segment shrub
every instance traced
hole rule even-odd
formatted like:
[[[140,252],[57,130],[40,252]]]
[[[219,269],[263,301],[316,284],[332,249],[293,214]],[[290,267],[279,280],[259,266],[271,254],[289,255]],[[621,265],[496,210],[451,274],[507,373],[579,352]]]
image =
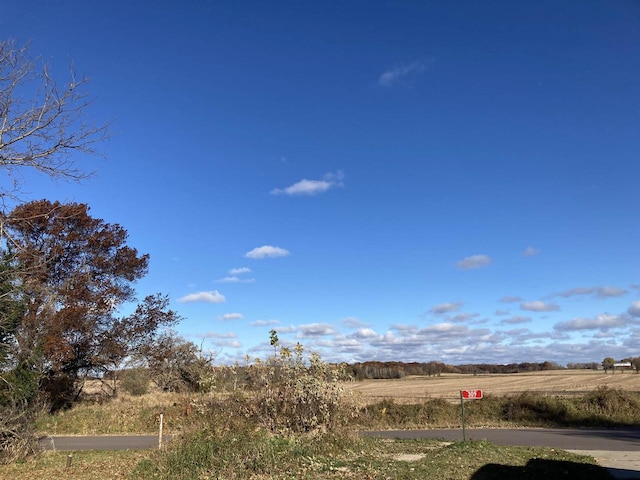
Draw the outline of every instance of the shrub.
[[[136,368],[127,370],[120,373],[120,386],[122,390],[134,396],[139,396],[148,393],[149,388],[150,376],[149,371],[144,368]]]
[[[45,405],[38,391],[38,376],[36,372],[24,365],[19,365],[12,369],[0,374],[0,463],[8,463],[28,457],[37,451],[39,447],[35,434],[34,423],[36,418]]]
[[[272,431],[283,430],[302,432],[319,428],[329,430],[341,424],[344,419],[341,415],[347,410],[342,408],[344,401],[344,388],[342,383],[345,373],[344,367],[340,365],[331,365],[325,362],[316,354],[310,354],[309,365],[305,364],[303,357],[303,347],[298,343],[292,352],[287,348],[282,348],[279,357],[274,356],[268,363],[257,362],[249,368],[251,383],[256,387],[249,394],[252,413],[260,420],[263,426]]]

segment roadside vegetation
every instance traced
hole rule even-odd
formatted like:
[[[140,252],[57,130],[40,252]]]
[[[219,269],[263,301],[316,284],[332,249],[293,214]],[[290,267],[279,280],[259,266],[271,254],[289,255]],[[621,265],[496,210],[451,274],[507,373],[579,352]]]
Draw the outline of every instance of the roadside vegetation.
[[[67,452],[47,452],[29,461],[0,466],[0,477],[18,480],[46,480],[63,478],[72,480],[119,479],[283,479],[390,479],[479,480],[500,478],[590,480],[612,480],[605,470],[595,465],[592,458],[551,449],[514,447],[499,447],[486,442],[462,442],[445,445],[430,441],[385,441],[369,439],[352,439],[348,442],[323,442],[319,439],[306,436],[294,439],[239,436],[233,444],[220,448],[219,439],[213,442],[194,439],[188,444],[173,445],[164,451],[74,452],[72,467],[66,468]],[[242,458],[251,460],[243,463]]]
[[[300,344],[292,350],[280,347],[272,357],[248,365],[241,382],[237,381],[235,367],[220,368],[209,380],[210,391],[136,395],[124,394],[103,403],[82,403],[67,411],[45,415],[37,422],[38,430],[46,434],[83,433],[158,433],[157,414],[164,411],[166,431],[176,438],[161,451],[90,454],[81,452],[75,455],[73,467],[65,472],[65,478],[88,478],[89,465],[114,462],[113,478],[169,479],[233,478],[237,479],[348,478],[431,478],[435,479],[536,478],[610,478],[605,470],[593,465],[593,459],[551,449],[510,447],[499,447],[486,442],[473,442],[446,444],[433,441],[394,441],[361,437],[357,432],[367,429],[460,427],[460,405],[440,399],[430,399],[417,404],[397,403],[392,399],[363,405],[350,392],[343,378],[344,367],[326,364],[317,356],[307,356]],[[557,397],[528,393],[502,397],[486,397],[482,401],[466,402],[467,426],[603,426],[640,425],[639,400],[637,393],[605,388],[581,396]],[[36,459],[0,470],[0,476],[11,472],[15,479],[29,466],[33,472],[49,472],[29,479],[54,478],[66,459],[61,454],[45,453]]]

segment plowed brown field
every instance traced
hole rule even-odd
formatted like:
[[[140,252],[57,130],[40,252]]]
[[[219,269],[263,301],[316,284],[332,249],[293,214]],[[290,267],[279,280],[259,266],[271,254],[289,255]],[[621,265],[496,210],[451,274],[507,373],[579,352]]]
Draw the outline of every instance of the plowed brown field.
[[[401,379],[383,380],[366,380],[349,384],[348,388],[364,401],[392,398],[400,402],[431,398],[459,399],[460,390],[482,389],[485,395],[501,396],[526,392],[538,392],[557,395],[569,395],[589,392],[602,386],[620,389],[640,391],[640,375],[631,372],[606,374],[602,371],[584,370],[559,370],[553,371],[513,374],[478,375],[444,374],[440,377],[410,376]]]

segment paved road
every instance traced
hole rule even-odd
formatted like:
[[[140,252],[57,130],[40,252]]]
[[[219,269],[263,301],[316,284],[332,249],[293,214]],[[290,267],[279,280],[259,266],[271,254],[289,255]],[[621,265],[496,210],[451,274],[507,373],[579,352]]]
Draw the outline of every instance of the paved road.
[[[467,439],[478,440],[486,440],[499,445],[542,446],[567,450],[630,451],[640,451],[640,429],[628,429],[466,429]],[[363,432],[364,435],[386,438],[409,439],[440,439],[448,441],[462,441],[462,429],[438,429],[436,430],[407,430],[385,431],[371,431]]]
[[[52,437],[48,436],[40,439],[40,443],[43,448],[47,450],[70,451],[95,450],[140,450],[158,447],[158,435],[129,435],[127,436],[56,436]],[[170,441],[170,436],[164,436],[163,442]]]
[[[486,440],[499,445],[514,445],[552,447],[568,450],[621,451],[640,451],[640,429],[629,429],[467,429],[467,439],[478,440]],[[44,448],[65,451],[94,450],[119,450],[157,448],[159,437],[150,435],[128,436],[59,436],[42,438],[41,443]],[[387,438],[410,439],[430,438],[451,441],[462,441],[462,429],[435,429],[433,430],[410,430],[366,431],[363,435]],[[164,442],[170,441],[170,436],[165,436]]]

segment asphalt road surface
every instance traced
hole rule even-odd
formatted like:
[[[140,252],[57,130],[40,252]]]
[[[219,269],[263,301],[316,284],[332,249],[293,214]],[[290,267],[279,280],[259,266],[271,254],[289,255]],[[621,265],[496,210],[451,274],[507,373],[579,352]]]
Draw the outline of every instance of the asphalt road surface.
[[[495,444],[504,445],[537,446],[573,450],[640,451],[640,429],[628,429],[466,429],[467,440],[486,440]],[[125,450],[158,448],[158,435],[130,435],[128,436],[65,436],[43,437],[40,442],[44,449],[66,451],[95,450]],[[462,441],[462,429],[435,429],[433,430],[410,430],[366,431],[362,435],[386,438],[409,439],[436,439],[448,441]],[[170,436],[165,436],[163,442],[170,441]]]
[[[486,440],[497,445],[530,446],[535,446],[557,448],[567,450],[640,451],[640,429],[628,429],[466,429],[467,440]],[[463,439],[462,429],[436,429],[434,430],[406,430],[384,431],[367,431],[362,433],[367,436],[400,439],[436,439],[448,441],[459,441]]]
[[[125,436],[47,436],[40,439],[41,446],[46,450],[71,451],[96,450],[138,450],[154,448],[158,448],[159,443],[157,435],[129,435]],[[170,441],[170,436],[164,436],[163,442]]]

